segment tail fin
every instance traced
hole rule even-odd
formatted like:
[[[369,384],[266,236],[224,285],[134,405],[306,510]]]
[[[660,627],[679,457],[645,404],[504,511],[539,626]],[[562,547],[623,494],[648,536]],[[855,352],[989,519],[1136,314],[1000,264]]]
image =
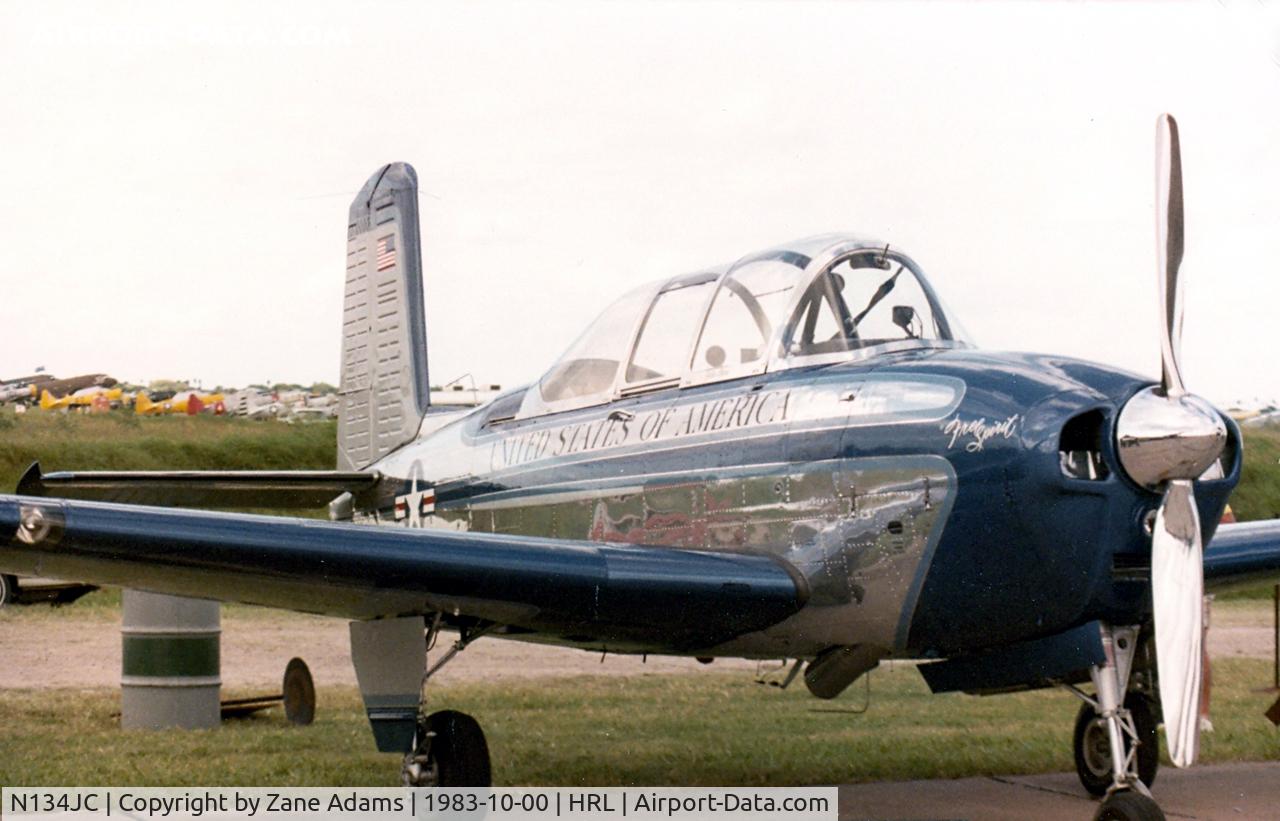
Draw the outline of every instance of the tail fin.
[[[57,405],[57,401],[52,396],[49,391],[46,389],[41,392],[39,405],[44,410],[48,410],[53,408]]]
[[[417,175],[407,163],[394,163],[382,168],[365,183],[350,206],[343,325],[337,466],[341,470],[361,469],[415,437],[429,402],[429,391],[417,198]]]
[[[154,404],[146,392],[139,390],[136,395],[135,400],[135,414],[142,415],[146,415],[152,412]]]

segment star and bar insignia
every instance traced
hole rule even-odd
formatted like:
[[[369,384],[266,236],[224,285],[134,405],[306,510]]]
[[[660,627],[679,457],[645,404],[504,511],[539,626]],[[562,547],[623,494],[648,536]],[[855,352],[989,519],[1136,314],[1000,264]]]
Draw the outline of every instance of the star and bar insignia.
[[[418,520],[435,514],[435,497],[434,488],[395,497],[394,516],[396,521],[402,521],[406,519]]]

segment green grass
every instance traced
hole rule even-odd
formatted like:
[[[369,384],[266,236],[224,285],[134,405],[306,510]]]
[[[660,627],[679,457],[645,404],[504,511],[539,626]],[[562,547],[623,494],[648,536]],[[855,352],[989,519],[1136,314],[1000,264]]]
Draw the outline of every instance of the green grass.
[[[141,417],[127,411],[93,414],[32,411],[16,416],[9,407],[0,407],[0,492],[10,492],[32,462],[39,461],[43,473],[66,470],[256,470],[333,469],[336,461],[336,420],[322,420],[296,424],[209,415]],[[283,510],[255,509],[256,513],[312,518],[327,518],[327,510]]]
[[[1049,691],[985,698],[954,694],[930,696],[914,669],[901,665],[872,673],[870,710],[854,715],[865,695],[861,684],[835,702],[818,702],[798,685],[786,691],[755,685],[749,677],[715,672],[678,676],[598,677],[448,686],[431,690],[433,709],[456,708],[475,714],[487,732],[497,783],[507,785],[806,785],[881,780],[1065,771],[1072,769],[1070,735],[1078,701],[1061,692]],[[347,688],[321,689],[316,724],[305,728],[289,727],[277,712],[225,723],[217,730],[186,732],[121,731],[117,726],[118,694],[113,691],[0,691],[0,783],[27,785],[218,785],[395,785],[399,756],[376,753],[355,690]],[[1280,734],[1261,714],[1274,696],[1251,691],[1269,680],[1268,663],[1255,660],[1224,660],[1214,663],[1214,732],[1203,738],[1202,761],[1280,760]]]
[[[328,421],[294,424],[205,415],[194,417],[179,416],[143,417],[120,411],[104,414],[69,414],[34,410],[17,416],[8,408],[0,408],[0,487],[9,493],[28,466],[37,459],[45,473],[61,470],[306,469],[333,469],[336,458],[336,422]]]
[[[1240,481],[1229,500],[1238,522],[1280,518],[1280,425],[1262,427],[1243,427],[1245,456]],[[1223,599],[1271,599],[1274,594],[1274,584],[1265,583],[1221,594]]]
[[[1244,427],[1244,439],[1245,456],[1241,480],[1231,498],[1231,505],[1238,519],[1244,521],[1280,518],[1280,426]]]

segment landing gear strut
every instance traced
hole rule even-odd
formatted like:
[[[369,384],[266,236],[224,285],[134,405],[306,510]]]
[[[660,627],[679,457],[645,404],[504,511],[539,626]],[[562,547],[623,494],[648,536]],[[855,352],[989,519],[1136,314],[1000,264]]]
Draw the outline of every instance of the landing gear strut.
[[[491,787],[491,768],[487,742],[479,723],[470,715],[450,709],[427,714],[425,710],[427,681],[439,670],[472,642],[494,629],[497,625],[490,623],[460,631],[460,637],[438,662],[428,668],[423,676],[417,724],[412,750],[405,756],[402,767],[402,781],[408,787]],[[441,619],[438,614],[426,633],[426,649],[428,653],[433,649],[440,630]]]
[[[1097,712],[1093,704],[1081,704],[1075,726],[1073,744],[1076,770],[1082,784],[1091,795],[1102,797],[1112,784],[1110,746],[1107,723]],[[1128,713],[1136,733],[1136,766],[1138,779],[1149,788],[1154,782],[1159,768],[1159,752],[1156,723],[1149,700],[1139,693],[1131,692],[1125,696],[1124,709]]]
[[[1158,758],[1154,721],[1148,700],[1138,692],[1126,694],[1139,637],[1138,627],[1103,627],[1102,637],[1105,654],[1104,661],[1090,670],[1096,693],[1095,698],[1074,687],[1067,688],[1085,702],[1076,721],[1075,752],[1077,771],[1086,790],[1095,795],[1106,795],[1094,821],[1164,821],[1165,817],[1147,788],[1155,780]]]

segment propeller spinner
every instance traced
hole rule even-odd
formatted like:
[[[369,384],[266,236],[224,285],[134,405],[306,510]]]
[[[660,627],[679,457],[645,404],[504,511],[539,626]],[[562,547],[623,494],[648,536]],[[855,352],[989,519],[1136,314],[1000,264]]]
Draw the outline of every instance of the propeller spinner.
[[[1132,480],[1152,490],[1163,490],[1163,497],[1155,519],[1152,537],[1152,590],[1159,687],[1170,757],[1177,767],[1189,766],[1197,757],[1199,726],[1198,707],[1202,675],[1203,560],[1201,530],[1192,483],[1220,457],[1228,435],[1222,418],[1206,401],[1185,392],[1179,361],[1182,326],[1181,281],[1178,274],[1183,252],[1182,178],[1177,126],[1173,117],[1164,113],[1157,122],[1157,253],[1162,322],[1162,384],[1135,394],[1120,411],[1116,431],[1120,462]]]

